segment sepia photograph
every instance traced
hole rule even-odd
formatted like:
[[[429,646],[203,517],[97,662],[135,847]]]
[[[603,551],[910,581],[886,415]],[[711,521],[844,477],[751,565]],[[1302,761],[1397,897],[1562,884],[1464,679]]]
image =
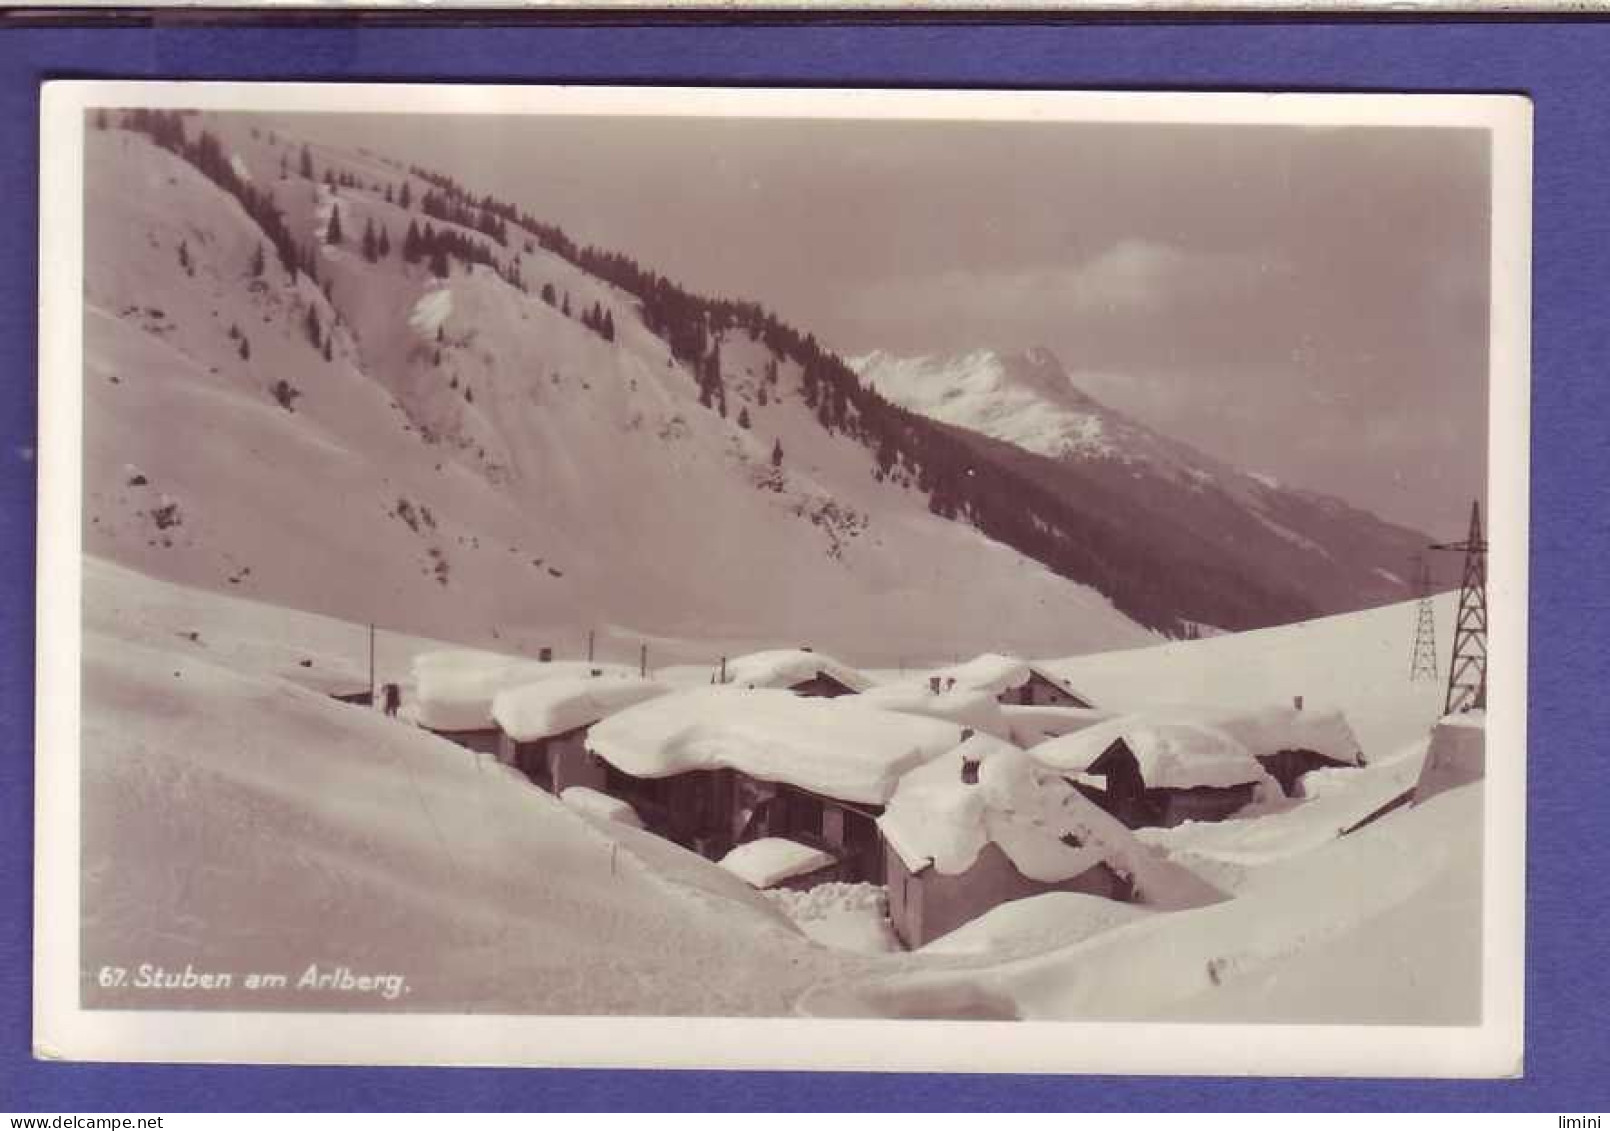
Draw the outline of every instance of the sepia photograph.
[[[53,83],[46,87],[42,232],[40,678],[36,1052],[66,1058],[1062,1071],[1501,1075],[1519,1071],[1523,935],[1530,104],[1507,97]]]

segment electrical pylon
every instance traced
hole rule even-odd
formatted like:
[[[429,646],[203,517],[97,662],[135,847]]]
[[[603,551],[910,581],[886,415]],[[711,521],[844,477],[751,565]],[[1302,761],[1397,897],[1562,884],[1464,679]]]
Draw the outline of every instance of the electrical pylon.
[[[1418,598],[1416,627],[1411,658],[1410,682],[1417,682],[1423,679],[1436,680],[1439,674],[1436,652],[1434,607],[1431,594],[1431,581],[1429,565],[1423,554],[1416,554],[1412,560],[1415,570],[1415,585]]]
[[[1465,561],[1444,710],[1444,714],[1485,709],[1487,656],[1486,558],[1488,545],[1482,531],[1478,500],[1472,504],[1469,532],[1465,542],[1434,544],[1432,550],[1464,552]]]

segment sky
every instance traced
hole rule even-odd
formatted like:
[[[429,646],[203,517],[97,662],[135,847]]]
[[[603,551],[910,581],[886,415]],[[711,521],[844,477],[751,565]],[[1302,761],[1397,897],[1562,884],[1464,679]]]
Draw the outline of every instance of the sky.
[[[1128,124],[465,117],[299,115],[297,129],[313,137],[448,171],[471,190],[513,200],[585,241],[616,249],[700,292],[757,300],[845,355],[881,349],[904,355],[1050,347],[1089,394],[1217,457],[1296,486],[1325,492],[1440,537],[1460,535],[1471,497],[1485,496],[1489,240],[1488,138],[1480,130]]]

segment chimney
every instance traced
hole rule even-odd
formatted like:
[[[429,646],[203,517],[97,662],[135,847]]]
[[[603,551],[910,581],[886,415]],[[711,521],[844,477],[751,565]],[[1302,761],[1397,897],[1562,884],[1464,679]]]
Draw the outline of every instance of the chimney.
[[[550,647],[543,647],[539,649],[538,661],[542,663],[550,663],[553,659],[553,649]]]

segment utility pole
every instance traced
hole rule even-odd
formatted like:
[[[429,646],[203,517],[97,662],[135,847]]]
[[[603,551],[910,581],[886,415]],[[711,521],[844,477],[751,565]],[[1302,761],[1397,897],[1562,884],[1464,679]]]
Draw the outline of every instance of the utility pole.
[[[375,661],[375,627],[372,621],[369,625],[368,642],[368,683],[371,708],[376,700]]]
[[[1469,531],[1464,542],[1435,544],[1430,549],[1465,553],[1464,567],[1444,711],[1445,714],[1485,709],[1487,654],[1486,556],[1489,544],[1483,535],[1478,501],[1472,503]]]
[[[593,630],[589,630],[587,640],[587,659],[590,665],[594,659],[594,642],[595,634]]]
[[[640,678],[646,678],[647,672],[647,645],[644,643],[640,645]]]
[[[1411,655],[1410,682],[1418,682],[1424,679],[1435,681],[1439,675],[1436,653],[1434,605],[1432,599],[1429,563],[1423,554],[1415,554],[1411,560],[1415,570],[1415,588],[1418,599],[1415,635]]]

